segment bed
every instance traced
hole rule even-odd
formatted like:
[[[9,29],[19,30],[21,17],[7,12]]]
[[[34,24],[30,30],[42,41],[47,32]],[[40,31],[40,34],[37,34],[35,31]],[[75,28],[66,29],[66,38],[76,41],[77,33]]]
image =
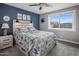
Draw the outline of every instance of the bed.
[[[28,26],[24,27],[23,28],[23,24],[22,27],[18,28],[14,31],[14,36],[16,43],[17,47],[21,50],[20,51],[26,55],[33,56],[42,56],[47,55],[48,52],[53,48],[54,48],[54,47],[56,43],[55,39],[56,35],[52,32],[43,31],[37,30],[32,26],[33,27],[26,27]]]

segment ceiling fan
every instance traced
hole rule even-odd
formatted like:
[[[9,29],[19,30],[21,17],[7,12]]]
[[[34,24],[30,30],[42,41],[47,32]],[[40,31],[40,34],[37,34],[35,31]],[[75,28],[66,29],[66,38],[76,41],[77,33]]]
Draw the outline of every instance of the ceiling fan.
[[[28,6],[39,6],[39,10],[42,10],[43,7],[52,7],[52,5],[45,3],[34,3],[36,4],[31,4]]]

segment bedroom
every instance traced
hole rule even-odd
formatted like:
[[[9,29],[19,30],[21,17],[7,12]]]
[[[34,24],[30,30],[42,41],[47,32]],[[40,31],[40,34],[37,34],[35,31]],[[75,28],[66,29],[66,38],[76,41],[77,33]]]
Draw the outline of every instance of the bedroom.
[[[0,41],[0,55],[3,56],[45,56],[43,55],[50,56],[79,56],[79,46],[78,48],[79,42],[79,19],[78,21],[79,17],[79,3],[0,3],[0,38],[1,36]]]

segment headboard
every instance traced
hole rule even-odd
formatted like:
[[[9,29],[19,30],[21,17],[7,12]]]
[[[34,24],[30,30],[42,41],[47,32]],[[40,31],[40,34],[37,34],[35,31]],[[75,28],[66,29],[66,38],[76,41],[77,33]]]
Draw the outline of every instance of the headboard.
[[[13,32],[17,29],[15,28],[27,27],[32,27],[33,25],[34,24],[30,23],[30,21],[27,21],[19,20],[19,22],[16,22],[16,20],[13,20]]]

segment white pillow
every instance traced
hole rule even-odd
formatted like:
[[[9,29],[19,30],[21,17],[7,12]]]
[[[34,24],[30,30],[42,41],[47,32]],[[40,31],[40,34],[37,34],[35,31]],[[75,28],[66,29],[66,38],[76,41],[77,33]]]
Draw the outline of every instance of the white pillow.
[[[29,31],[35,31],[37,29],[34,27],[29,27]]]
[[[24,28],[23,26],[23,28],[19,28],[19,31],[22,32],[28,32],[29,31],[27,27]]]

